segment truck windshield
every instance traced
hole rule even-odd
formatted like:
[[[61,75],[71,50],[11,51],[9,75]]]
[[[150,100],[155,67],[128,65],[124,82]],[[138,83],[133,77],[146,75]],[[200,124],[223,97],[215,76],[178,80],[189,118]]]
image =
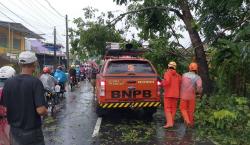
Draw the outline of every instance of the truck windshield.
[[[130,73],[140,73],[153,74],[155,73],[151,65],[151,64],[146,61],[138,61],[132,60],[134,61],[127,60],[123,60],[125,61],[114,61],[110,62],[107,69],[107,73],[109,74],[113,74]]]

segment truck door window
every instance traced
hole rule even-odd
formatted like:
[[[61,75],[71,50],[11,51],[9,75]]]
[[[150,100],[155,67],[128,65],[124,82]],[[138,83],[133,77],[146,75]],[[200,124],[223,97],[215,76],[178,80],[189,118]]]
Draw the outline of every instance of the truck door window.
[[[107,69],[107,73],[110,74],[114,74],[129,73],[133,72],[136,73],[153,74],[155,73],[150,64],[146,61],[131,61],[125,60],[127,61],[114,61],[110,62]]]

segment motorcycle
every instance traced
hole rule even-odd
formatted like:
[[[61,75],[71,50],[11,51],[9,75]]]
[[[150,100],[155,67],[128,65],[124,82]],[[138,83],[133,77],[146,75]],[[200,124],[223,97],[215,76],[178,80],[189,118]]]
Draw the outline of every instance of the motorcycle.
[[[73,91],[74,88],[77,84],[76,78],[75,78],[72,76],[70,76],[69,83],[71,91]]]
[[[78,84],[81,80],[81,74],[80,70],[77,70],[76,73],[76,80]]]
[[[64,93],[66,92],[65,88],[65,84],[63,83],[58,83],[58,84],[60,87],[60,92],[57,93],[59,97],[59,98],[63,99],[64,97]]]
[[[56,95],[57,94],[47,89],[45,89],[45,98],[48,105],[48,110],[50,110],[52,114],[53,113],[54,113],[55,106],[59,103],[58,96]]]
[[[63,85],[61,84],[62,85],[58,84],[55,86],[55,90],[56,96],[59,97],[57,98],[62,100],[64,98],[63,95],[64,97],[64,92],[66,92],[62,89]]]
[[[58,84],[57,84],[59,88],[60,86],[60,91],[57,91],[57,95],[60,96],[58,97],[62,99],[64,95],[64,92],[66,92],[65,89],[65,84],[59,81],[62,79],[58,78],[57,81],[58,79]]]
[[[80,80],[83,81],[85,80],[85,73],[82,71],[81,70],[80,76]]]

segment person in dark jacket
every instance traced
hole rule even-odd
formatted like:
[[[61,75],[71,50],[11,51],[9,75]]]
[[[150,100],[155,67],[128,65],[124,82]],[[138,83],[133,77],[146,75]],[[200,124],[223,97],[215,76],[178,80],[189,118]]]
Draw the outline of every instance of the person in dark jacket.
[[[2,96],[0,103],[4,105],[7,109],[7,119],[10,126],[10,145],[44,145],[44,139],[41,126],[42,126],[41,116],[47,115],[47,105],[45,101],[44,92],[44,88],[42,82],[37,78],[32,76],[36,69],[36,63],[37,59],[34,53],[28,51],[24,51],[19,56],[19,63],[21,67],[21,74],[9,79],[6,81],[3,89]]]

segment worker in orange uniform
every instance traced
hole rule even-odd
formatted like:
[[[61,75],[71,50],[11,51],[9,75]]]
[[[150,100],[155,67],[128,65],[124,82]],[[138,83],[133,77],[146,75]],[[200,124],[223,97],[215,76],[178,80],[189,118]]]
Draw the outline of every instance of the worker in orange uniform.
[[[191,63],[189,66],[189,72],[186,73],[182,75],[181,87],[180,92],[180,96],[181,100],[180,101],[180,108],[182,115],[184,119],[185,124],[189,127],[193,127],[194,123],[194,119],[195,103],[196,94],[200,94],[201,96],[202,90],[202,81],[199,75],[197,75],[198,70],[198,66],[197,63]]]
[[[180,96],[180,92],[179,94],[180,88],[181,77],[176,71],[176,63],[172,61],[168,63],[168,68],[164,75],[163,85],[164,89],[164,108],[166,120],[167,122],[164,128],[170,128],[174,126],[174,120],[176,112],[177,106],[177,102]]]

